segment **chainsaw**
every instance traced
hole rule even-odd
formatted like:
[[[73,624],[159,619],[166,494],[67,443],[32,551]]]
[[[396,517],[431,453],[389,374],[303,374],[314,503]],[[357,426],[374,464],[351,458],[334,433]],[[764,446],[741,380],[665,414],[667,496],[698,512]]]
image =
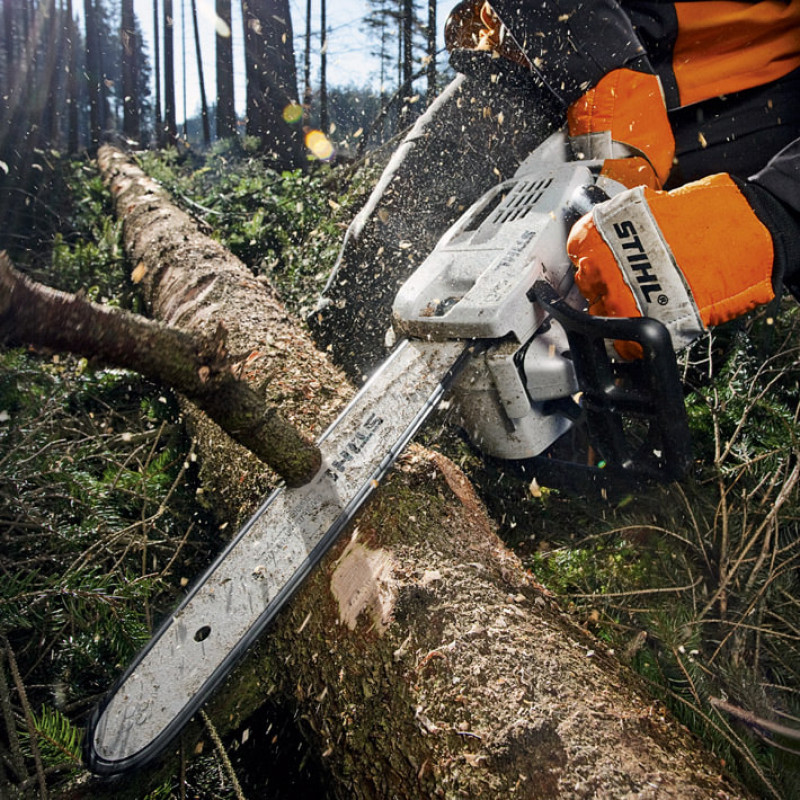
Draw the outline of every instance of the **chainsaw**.
[[[480,197],[452,226],[397,293],[392,312],[393,350],[319,441],[323,464],[311,482],[299,488],[279,488],[271,494],[163,624],[92,716],[85,740],[85,762],[96,774],[110,776],[143,767],[159,757],[301,585],[435,409],[447,398],[469,440],[486,456],[528,466],[544,476],[581,474],[588,482],[678,479],[692,458],[682,388],[669,333],[656,320],[595,318],[586,313],[564,246],[573,221],[620,187],[600,177],[601,162],[572,160],[567,139],[561,132],[553,134],[522,162],[515,174]],[[635,362],[623,363],[614,356],[613,341],[637,341],[643,356]],[[588,443],[580,462],[554,453],[569,435]]]

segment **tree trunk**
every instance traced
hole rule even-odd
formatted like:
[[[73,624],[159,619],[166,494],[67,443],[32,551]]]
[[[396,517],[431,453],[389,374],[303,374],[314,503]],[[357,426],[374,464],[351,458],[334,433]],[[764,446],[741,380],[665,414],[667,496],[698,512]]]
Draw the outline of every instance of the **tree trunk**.
[[[274,160],[277,169],[296,169],[303,166],[301,131],[302,114],[292,113],[295,106],[299,108],[296,70],[293,47],[293,30],[288,0],[242,0],[242,12],[244,29],[247,93],[247,134],[259,138],[263,150]]]
[[[436,0],[428,0],[427,44],[427,62],[426,66],[427,82],[427,93],[426,97],[427,105],[430,105],[436,97],[437,67],[436,55],[437,51],[437,23]]]
[[[590,635],[571,621],[496,537],[490,520],[465,476],[445,457],[415,446],[410,449],[275,624],[209,704],[208,712],[221,729],[239,725],[271,695],[292,702],[322,757],[338,796],[350,798],[674,798],[747,797],[720,775],[721,766],[646,693],[639,680]],[[147,265],[145,285],[153,315],[196,334],[224,321],[234,350],[264,354],[253,363],[252,380],[272,374],[271,386],[283,384],[284,415],[316,431],[329,420],[350,393],[344,380],[281,307],[274,294],[217,245],[200,236],[185,215],[152,200],[160,191],[117,151],[103,149],[101,165],[124,221],[124,239],[131,263]],[[205,423],[197,421],[195,431],[221,516],[232,521],[251,510],[254,499],[251,462],[220,440]]]
[[[320,82],[319,89],[320,111],[320,130],[327,136],[330,132],[328,109],[327,63],[328,36],[326,0],[320,0],[320,18],[321,38],[320,61]]]
[[[64,40],[63,15],[54,0],[50,2],[39,2],[39,11],[42,16],[42,38],[43,52],[37,78],[39,84],[38,91],[34,91],[35,107],[31,121],[31,130],[36,132],[35,142],[40,146],[48,145],[57,149],[63,146],[59,140],[61,127],[60,122],[65,110],[64,105],[65,94],[64,87],[64,55],[63,48]]]
[[[232,35],[231,22],[231,0],[216,0],[217,27],[216,32],[216,73],[217,89],[216,132],[219,139],[233,138],[236,134],[236,119],[234,93]]]
[[[15,41],[14,30],[15,26],[14,11],[12,0],[3,0],[4,49],[5,53],[5,67],[3,89],[6,96],[10,95],[12,85],[11,72],[15,65]]]
[[[161,22],[159,8],[159,0],[153,0],[153,58],[155,93],[154,104],[154,145],[157,149],[163,146],[163,133],[161,87]]]
[[[201,102],[201,116],[204,144],[208,146],[211,140],[209,114],[205,88],[205,82],[201,43],[197,11],[197,4],[196,0],[191,0],[191,12],[192,16],[196,58],[198,73],[198,80]]]
[[[120,34],[122,49],[121,57],[122,61],[123,126],[123,134],[133,141],[138,142],[140,138],[140,110],[141,104],[138,92],[137,74],[139,70],[138,57],[140,52],[136,39],[136,25],[133,4],[133,0],[124,0],[121,4],[121,25]]]
[[[413,83],[415,79],[414,60],[414,31],[416,19],[416,5],[415,0],[402,0],[401,15],[401,40],[402,44],[401,57],[401,79],[398,89],[402,96],[400,102],[400,128],[402,129],[410,125],[416,115],[416,110],[411,101],[414,91]]]
[[[100,48],[99,43],[98,25],[95,6],[92,0],[84,0],[85,50],[86,74],[88,86],[89,106],[90,150],[94,153],[100,142],[102,131],[101,111],[102,101]]]
[[[309,123],[311,105],[313,98],[313,90],[311,84],[311,38],[312,16],[312,0],[306,0],[306,12],[304,46],[304,68],[303,72],[304,86],[303,102],[304,116],[304,125]]]
[[[67,118],[67,152],[71,155],[76,155],[78,151],[80,138],[79,125],[79,109],[78,76],[79,62],[77,56],[78,28],[73,13],[73,0],[67,0],[66,11],[67,18],[66,23],[68,27],[67,40],[68,65],[69,73],[67,79],[67,101],[68,105]]]
[[[163,0],[163,45],[164,60],[163,64],[164,96],[164,136],[161,144],[174,145],[177,140],[174,51],[174,25],[173,0]]]

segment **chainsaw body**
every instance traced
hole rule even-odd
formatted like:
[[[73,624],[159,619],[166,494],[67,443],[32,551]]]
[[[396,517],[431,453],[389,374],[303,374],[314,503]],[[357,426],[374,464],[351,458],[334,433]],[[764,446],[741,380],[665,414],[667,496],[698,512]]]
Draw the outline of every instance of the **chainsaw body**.
[[[588,438],[609,474],[623,472],[648,477],[674,478],[685,471],[689,455],[682,391],[669,338],[656,321],[644,319],[623,321],[590,317],[585,311],[586,302],[573,284],[573,268],[565,249],[570,226],[598,199],[606,198],[624,187],[600,176],[602,161],[573,161],[566,137],[560,132],[553,134],[522,163],[513,177],[492,188],[463,214],[400,289],[392,309],[395,334],[424,340],[475,339],[488,343],[459,378],[452,398],[469,439],[487,456],[516,461],[538,458],[576,424],[589,424]],[[645,355],[640,365],[627,365],[615,359],[611,344],[618,337],[642,343]],[[629,435],[631,417],[645,421],[646,435]]]

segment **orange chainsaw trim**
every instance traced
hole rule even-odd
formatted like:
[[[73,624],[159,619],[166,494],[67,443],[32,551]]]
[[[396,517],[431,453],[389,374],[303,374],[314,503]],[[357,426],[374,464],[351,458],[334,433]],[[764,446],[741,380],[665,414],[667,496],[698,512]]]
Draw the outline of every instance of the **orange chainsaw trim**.
[[[567,114],[569,136],[578,136],[610,131],[612,140],[629,146],[643,154],[656,174],[658,185],[663,185],[672,167],[674,154],[674,139],[668,118],[660,80],[654,75],[623,68],[614,70],[603,77],[600,82],[569,107]],[[654,180],[639,180],[632,184],[622,181],[627,186],[654,185]]]
[[[800,66],[800,0],[764,0],[756,3],[727,0],[710,0],[706,2],[675,2],[678,30],[672,57],[672,69],[677,83],[681,105],[685,106],[715,97],[763,85],[782,77]]]

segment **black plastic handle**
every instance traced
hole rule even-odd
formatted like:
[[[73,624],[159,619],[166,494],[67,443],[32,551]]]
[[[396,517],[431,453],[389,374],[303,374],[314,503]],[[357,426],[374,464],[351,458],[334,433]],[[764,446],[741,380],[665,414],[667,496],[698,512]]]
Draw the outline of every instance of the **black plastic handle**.
[[[667,482],[685,476],[692,459],[692,449],[682,385],[669,333],[663,324],[654,319],[595,317],[573,308],[545,281],[538,280],[532,290],[533,297],[565,328],[579,385],[583,393],[581,403],[585,411],[590,441],[602,458],[602,468],[612,473]],[[643,357],[635,362],[622,362],[610,357],[608,343],[618,340],[634,341],[642,347]]]

